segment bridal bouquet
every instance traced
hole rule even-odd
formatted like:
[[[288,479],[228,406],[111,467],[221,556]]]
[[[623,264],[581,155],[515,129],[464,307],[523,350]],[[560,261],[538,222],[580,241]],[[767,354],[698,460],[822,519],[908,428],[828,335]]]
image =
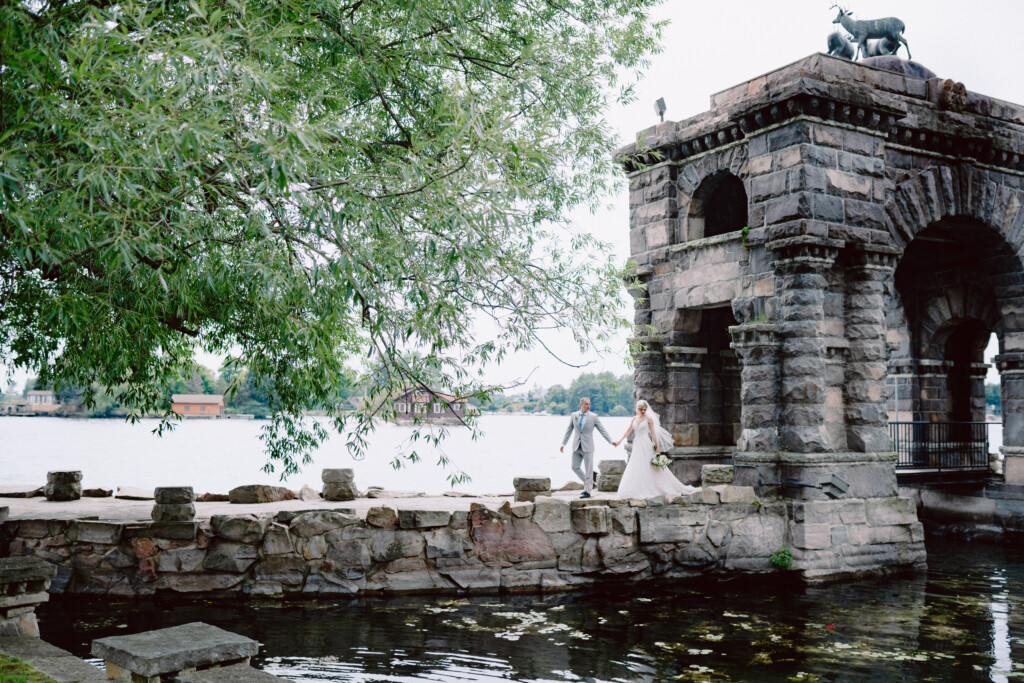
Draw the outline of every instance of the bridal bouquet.
[[[658,468],[662,468],[666,467],[671,464],[672,460],[671,458],[663,453],[655,453],[650,462],[652,466]]]

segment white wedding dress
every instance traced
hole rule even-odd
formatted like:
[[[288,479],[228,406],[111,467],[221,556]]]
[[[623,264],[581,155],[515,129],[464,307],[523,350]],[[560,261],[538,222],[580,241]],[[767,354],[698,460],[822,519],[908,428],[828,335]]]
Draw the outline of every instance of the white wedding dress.
[[[645,499],[664,495],[670,498],[695,492],[699,489],[682,483],[674,476],[668,467],[654,467],[650,462],[654,454],[654,446],[650,433],[648,422],[635,417],[633,422],[634,436],[632,453],[620,482],[616,496],[625,499]],[[673,442],[672,435],[662,428],[654,418],[659,446],[664,449]]]

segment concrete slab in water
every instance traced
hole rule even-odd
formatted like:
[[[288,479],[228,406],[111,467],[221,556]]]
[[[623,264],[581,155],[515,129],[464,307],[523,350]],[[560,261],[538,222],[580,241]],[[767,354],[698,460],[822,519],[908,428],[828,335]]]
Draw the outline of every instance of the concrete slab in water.
[[[107,680],[103,671],[59,648],[35,637],[18,637],[16,638],[0,638],[0,651],[23,660],[41,672],[60,683],[82,682],[87,683],[101,683]]]

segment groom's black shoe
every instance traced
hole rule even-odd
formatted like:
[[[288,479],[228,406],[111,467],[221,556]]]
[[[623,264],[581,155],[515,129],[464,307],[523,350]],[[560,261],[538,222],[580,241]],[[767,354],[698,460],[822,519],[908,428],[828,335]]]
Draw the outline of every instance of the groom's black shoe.
[[[590,498],[591,496],[590,492],[585,491],[581,493],[580,498],[583,499]]]

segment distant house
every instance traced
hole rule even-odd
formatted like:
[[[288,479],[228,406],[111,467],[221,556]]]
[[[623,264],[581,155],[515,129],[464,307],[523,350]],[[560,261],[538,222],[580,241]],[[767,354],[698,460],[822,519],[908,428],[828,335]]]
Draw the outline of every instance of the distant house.
[[[411,422],[417,418],[426,422],[450,423],[461,424],[465,414],[466,406],[466,400],[452,395],[440,393],[433,393],[421,387],[414,387],[403,390],[395,402],[398,423]]]
[[[0,415],[33,415],[28,399],[22,398],[15,398],[0,402]]]
[[[224,395],[204,394],[174,394],[172,398],[172,412],[187,417],[195,417],[218,418],[224,415],[225,402]]]
[[[27,399],[31,413],[36,415],[51,414],[61,409],[62,405],[55,392],[51,390],[31,390],[27,392]]]

